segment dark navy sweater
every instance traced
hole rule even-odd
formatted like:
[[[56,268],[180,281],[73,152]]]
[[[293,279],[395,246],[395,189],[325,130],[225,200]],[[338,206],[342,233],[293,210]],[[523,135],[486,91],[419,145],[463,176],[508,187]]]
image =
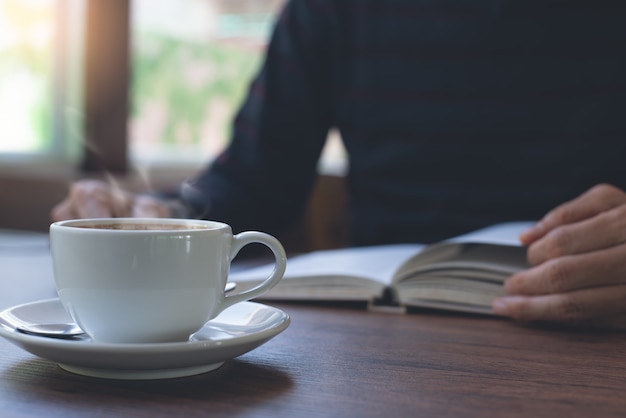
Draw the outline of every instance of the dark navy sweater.
[[[317,161],[329,128],[339,128],[350,157],[348,177],[352,244],[359,245],[393,242],[431,242],[500,221],[538,219],[547,211],[602,181],[626,187],[626,1],[596,0],[292,0],[280,15],[263,65],[235,122],[231,146],[184,190],[183,199],[193,207],[195,215],[229,222],[236,230],[253,228],[273,232],[300,215],[315,179]]]

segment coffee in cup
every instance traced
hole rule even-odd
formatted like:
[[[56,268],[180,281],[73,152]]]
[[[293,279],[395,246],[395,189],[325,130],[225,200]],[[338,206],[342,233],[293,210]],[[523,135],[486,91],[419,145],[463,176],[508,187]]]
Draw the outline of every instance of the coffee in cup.
[[[71,220],[53,223],[50,228],[50,240],[55,282],[61,302],[69,314],[94,341],[110,343],[147,343],[183,341],[229,306],[260,296],[278,283],[284,274],[286,263],[285,251],[279,241],[270,235],[256,231],[248,231],[233,235],[230,225],[213,221],[149,218],[95,219]],[[276,265],[272,273],[259,285],[244,292],[225,295],[225,288],[232,260],[243,247],[252,243],[260,243],[267,246],[273,253]]]

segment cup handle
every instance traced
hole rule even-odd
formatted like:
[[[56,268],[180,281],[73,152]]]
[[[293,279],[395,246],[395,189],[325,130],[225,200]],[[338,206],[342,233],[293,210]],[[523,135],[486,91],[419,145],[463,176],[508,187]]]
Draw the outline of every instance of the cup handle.
[[[282,245],[277,239],[270,235],[262,232],[252,231],[246,231],[233,236],[233,243],[231,249],[230,259],[232,260],[244,246],[253,243],[260,243],[268,247],[272,252],[275,258],[275,265],[273,271],[263,282],[256,286],[243,292],[231,295],[225,296],[221,308],[223,310],[232,305],[255,298],[268,291],[276,285],[282,278],[285,272],[287,259],[285,251]]]

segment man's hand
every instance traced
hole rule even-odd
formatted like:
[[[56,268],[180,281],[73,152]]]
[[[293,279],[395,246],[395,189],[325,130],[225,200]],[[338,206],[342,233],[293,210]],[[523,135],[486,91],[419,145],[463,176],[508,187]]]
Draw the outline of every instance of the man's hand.
[[[66,199],[53,208],[51,215],[53,221],[80,218],[136,217],[171,217],[170,208],[162,201],[152,197],[130,193],[98,180],[82,180],[73,184]]]
[[[626,192],[609,185],[598,185],[577,198],[554,209],[539,222],[520,236],[521,243],[528,246],[528,259],[532,267],[509,278],[504,285],[509,296],[496,299],[492,305],[495,313],[523,321],[543,321],[626,329]]]

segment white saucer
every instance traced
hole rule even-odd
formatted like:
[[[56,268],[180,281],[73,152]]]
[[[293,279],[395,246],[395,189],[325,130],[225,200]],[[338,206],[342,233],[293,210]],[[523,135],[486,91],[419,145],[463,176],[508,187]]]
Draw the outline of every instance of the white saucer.
[[[289,316],[279,309],[254,302],[242,302],[228,308],[190,337],[189,341],[151,344],[115,344],[94,342],[88,337],[73,339],[61,339],[29,335],[17,331],[14,325],[4,320],[0,320],[0,335],[14,344],[35,355],[58,363],[61,368],[74,373],[94,377],[118,379],[158,379],[188,376],[207,372],[219,368],[226,360],[234,358],[258,347],[287,328],[290,322]],[[64,310],[59,299],[48,299],[12,307],[0,313],[0,317],[11,316],[41,322],[68,322],[72,320]]]

